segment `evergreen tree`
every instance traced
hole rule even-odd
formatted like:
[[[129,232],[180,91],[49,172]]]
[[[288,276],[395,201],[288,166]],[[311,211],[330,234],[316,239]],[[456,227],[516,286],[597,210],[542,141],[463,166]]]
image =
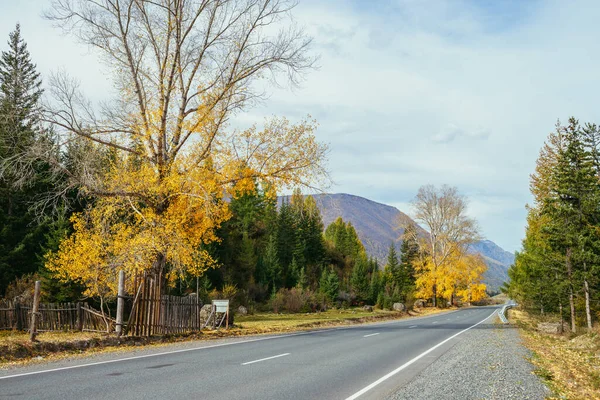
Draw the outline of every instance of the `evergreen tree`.
[[[339,278],[337,274],[332,267],[329,269],[325,268],[322,273],[319,286],[320,286],[320,290],[330,301],[334,301],[337,299],[339,292]]]
[[[298,278],[297,285],[296,285],[298,288],[305,289],[308,287],[308,280],[305,272],[305,268],[301,266]]]
[[[30,145],[34,138],[38,120],[37,112],[40,98],[43,92],[41,88],[42,83],[40,76],[31,60],[27,45],[21,36],[20,25],[17,24],[15,30],[9,34],[9,51],[3,51],[0,60],[0,128],[3,133],[3,146],[5,150],[26,150],[26,146]]]
[[[370,289],[370,301],[374,304],[378,303],[378,299],[379,295],[383,293],[383,287],[381,273],[379,270],[374,270],[371,276]]]
[[[396,276],[400,274],[400,265],[397,254],[395,246],[396,245],[392,242],[390,245],[388,252],[387,261],[386,267],[389,268],[390,271],[394,277],[396,280]]]
[[[280,207],[277,222],[277,253],[282,271],[283,284],[287,287],[294,287],[293,278],[290,273],[289,269],[297,246],[298,240],[296,228],[296,222],[294,213],[289,203],[283,202]]]
[[[580,285],[578,281],[580,274],[584,272],[586,263],[584,256],[597,235],[594,230],[594,221],[597,217],[597,205],[600,198],[598,194],[598,179],[595,173],[593,158],[590,152],[584,145],[582,133],[578,121],[572,118],[568,126],[565,130],[566,147],[560,152],[552,177],[553,185],[550,198],[545,199],[541,212],[549,217],[547,228],[550,233],[551,246],[565,256],[564,271],[566,278],[571,320],[571,331],[576,332],[575,292]],[[587,322],[591,325],[591,316]]]
[[[415,270],[414,265],[418,258],[419,254],[419,246],[417,240],[416,228],[414,224],[410,223],[406,228],[403,236],[403,240],[400,251],[400,268],[402,279],[402,294],[405,301],[407,296],[407,295],[415,291]]]
[[[275,292],[282,287],[283,281],[282,273],[282,269],[278,255],[277,250],[277,239],[275,235],[271,235],[265,251],[265,254],[263,262],[270,288],[270,292]]]
[[[10,281],[22,275],[39,271],[43,264],[41,256],[44,237],[48,230],[47,224],[39,223],[37,217],[31,210],[30,205],[39,193],[44,191],[43,166],[36,166],[36,173],[24,182],[19,160],[19,156],[27,151],[35,143],[37,133],[37,122],[38,102],[42,93],[40,76],[31,60],[26,44],[21,36],[19,24],[9,36],[8,51],[3,51],[0,57],[0,274],[0,296]]]
[[[355,263],[354,267],[352,271],[351,281],[352,289],[357,298],[357,300],[361,301],[369,299],[369,290],[370,288],[368,274],[368,265],[369,261],[364,257],[360,257]]]

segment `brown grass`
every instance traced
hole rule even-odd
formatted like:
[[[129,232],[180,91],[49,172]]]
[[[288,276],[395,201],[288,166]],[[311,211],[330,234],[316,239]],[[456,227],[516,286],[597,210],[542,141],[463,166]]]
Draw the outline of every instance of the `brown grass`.
[[[519,325],[524,343],[533,353],[532,362],[536,367],[536,374],[543,378],[554,393],[553,399],[600,399],[600,333],[596,331],[573,337],[569,334],[559,335],[548,334],[539,332],[535,329],[539,319],[521,310],[510,310],[509,315],[511,321]]]

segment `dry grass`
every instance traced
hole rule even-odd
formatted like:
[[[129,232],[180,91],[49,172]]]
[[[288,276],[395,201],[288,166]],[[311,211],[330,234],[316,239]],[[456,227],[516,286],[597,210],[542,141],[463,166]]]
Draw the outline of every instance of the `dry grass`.
[[[538,318],[520,310],[511,310],[509,314],[511,322],[517,323],[521,328],[522,337],[525,345],[533,352],[532,362],[536,367],[536,373],[545,380],[548,385],[554,392],[554,399],[600,399],[600,334],[596,331],[573,337],[569,335],[557,335],[542,333],[536,330]]]
[[[145,338],[137,338],[127,337],[119,339],[113,336],[101,333],[83,332],[43,332],[38,334],[38,342],[31,344],[27,333],[10,331],[0,331],[0,368],[22,365],[64,358],[81,356],[92,353],[123,351],[129,350],[135,346],[161,346],[176,342],[195,340],[203,340],[261,334],[284,333],[312,329],[312,328],[344,325],[429,315],[449,310],[426,308],[409,314],[378,310],[370,312],[361,309],[339,310],[330,310],[326,312],[302,314],[285,314],[263,313],[236,317],[235,326],[228,330],[206,330],[196,334]]]
[[[329,310],[325,312],[317,313],[281,314],[265,313],[236,317],[236,324],[242,329],[267,332],[295,330],[299,328],[307,328],[325,325],[335,325],[351,323],[363,319],[376,319],[401,318],[406,315],[396,312],[375,310],[377,311],[371,312],[358,309],[356,310]]]

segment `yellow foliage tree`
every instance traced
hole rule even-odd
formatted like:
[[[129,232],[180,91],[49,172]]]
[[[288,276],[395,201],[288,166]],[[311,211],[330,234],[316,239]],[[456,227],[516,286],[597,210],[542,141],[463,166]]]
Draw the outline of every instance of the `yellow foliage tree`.
[[[457,297],[464,302],[471,302],[478,301],[486,297],[486,285],[482,283],[483,275],[488,268],[480,255],[469,254],[463,250],[455,252],[451,257],[447,258],[443,264],[436,266],[428,256],[421,260],[415,262],[416,282],[415,282],[417,290],[416,296],[420,298],[431,298],[434,294],[434,284],[436,287],[436,295],[446,300],[452,304]]]
[[[263,182],[273,196],[280,187],[319,185],[319,179],[328,177],[324,168],[327,147],[315,140],[316,122],[309,118],[294,125],[284,118],[269,118],[262,129],[254,126],[242,131],[229,129],[227,121],[262,97],[256,81],[270,77],[275,80],[283,73],[293,85],[305,70],[311,69],[315,58],[306,56],[310,41],[297,26],[284,24],[295,2],[260,0],[255,1],[203,2],[158,0],[153,2],[132,0],[114,1],[54,0],[50,19],[77,35],[82,41],[99,49],[113,69],[118,98],[102,109],[102,115],[83,98],[73,81],[63,75],[53,77],[51,91],[56,101],[47,109],[45,118],[68,146],[85,149],[67,163],[52,158],[58,151],[51,148],[44,154],[57,173],[91,200],[91,206],[72,218],[74,233],[61,244],[58,251],[47,256],[47,267],[63,276],[82,281],[87,286],[87,294],[105,296],[115,292],[117,270],[124,269],[130,277],[144,270],[158,274],[169,282],[184,274],[200,275],[215,263],[202,246],[216,240],[215,229],[229,217],[227,199],[255,189],[255,182]],[[284,23],[282,30],[267,28]]]

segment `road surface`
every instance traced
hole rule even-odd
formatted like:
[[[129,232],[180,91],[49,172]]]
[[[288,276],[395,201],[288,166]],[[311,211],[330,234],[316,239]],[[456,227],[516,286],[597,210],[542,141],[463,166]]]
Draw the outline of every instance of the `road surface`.
[[[466,330],[483,328],[490,325],[479,324],[497,312],[498,307],[476,307],[415,319],[409,319],[276,336],[261,336],[223,341],[216,344],[209,342],[196,342],[190,347],[168,347],[146,353],[122,353],[9,370],[0,372],[0,398],[23,399],[292,399],[381,399],[405,384],[459,341]]]

